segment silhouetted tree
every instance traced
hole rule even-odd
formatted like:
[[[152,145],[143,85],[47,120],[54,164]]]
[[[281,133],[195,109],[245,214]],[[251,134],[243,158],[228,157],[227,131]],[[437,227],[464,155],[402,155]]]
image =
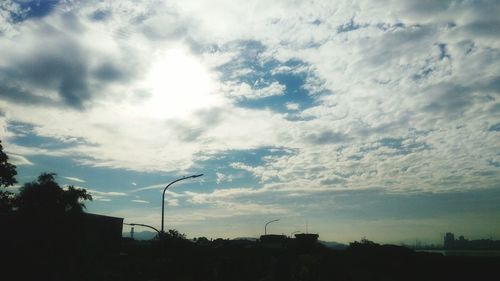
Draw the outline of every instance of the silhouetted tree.
[[[55,173],[42,173],[35,182],[27,183],[20,189],[20,194],[16,197],[16,208],[23,213],[34,213],[34,212],[46,214],[82,213],[85,206],[83,201],[92,199],[91,195],[84,189],[77,189],[73,186],[70,186],[65,189],[61,188],[55,180]]]
[[[182,240],[186,240],[186,235],[182,233],[175,229],[169,229],[164,235],[166,239]]]
[[[3,147],[0,140],[0,187],[5,188],[13,185],[17,183],[15,176],[17,175],[16,166],[8,162],[8,158],[7,154],[3,152]],[[4,190],[0,190],[0,213],[4,212],[8,212],[12,210],[13,196],[11,192]]]

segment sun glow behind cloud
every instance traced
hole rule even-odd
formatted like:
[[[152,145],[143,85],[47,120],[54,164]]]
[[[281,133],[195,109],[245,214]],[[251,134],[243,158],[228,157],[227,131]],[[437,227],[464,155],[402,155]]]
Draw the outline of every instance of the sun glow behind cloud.
[[[153,58],[153,63],[146,78],[142,83],[150,96],[140,109],[148,116],[156,118],[180,118],[185,117],[197,110],[211,107],[217,105],[220,101],[213,92],[214,86],[210,73],[198,59],[184,48],[180,46],[176,46],[163,50],[157,51]]]

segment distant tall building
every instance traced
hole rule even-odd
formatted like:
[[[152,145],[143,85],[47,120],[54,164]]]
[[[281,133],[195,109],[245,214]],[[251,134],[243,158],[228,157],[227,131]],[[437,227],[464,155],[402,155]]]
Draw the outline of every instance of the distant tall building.
[[[453,248],[455,241],[454,234],[450,232],[447,232],[444,237],[444,243],[443,245],[445,249],[448,249]]]

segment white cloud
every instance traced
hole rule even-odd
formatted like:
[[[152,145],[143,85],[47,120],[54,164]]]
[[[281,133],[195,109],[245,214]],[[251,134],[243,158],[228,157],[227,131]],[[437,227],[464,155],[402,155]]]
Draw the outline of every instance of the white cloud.
[[[87,181],[84,180],[79,178],[73,177],[62,177],[64,178],[71,181],[79,182],[82,183]]]
[[[128,194],[124,192],[110,191],[105,192],[103,191],[99,191],[91,189],[87,189],[87,190],[92,196],[96,195],[101,196],[128,196]]]
[[[174,198],[175,199],[167,199],[169,198],[165,199],[165,203],[166,202],[168,206],[179,206],[179,200]]]
[[[140,203],[148,204],[151,202],[144,200],[136,199],[132,199],[134,200],[131,200],[131,202]]]
[[[226,93],[227,96],[231,98],[252,100],[264,98],[272,96],[280,96],[285,94],[286,87],[277,82],[272,82],[271,84],[262,88],[252,88],[249,84],[245,83],[238,84],[232,83],[227,84],[222,86],[222,91]]]
[[[292,110],[299,110],[300,106],[298,103],[286,103],[286,105],[287,109]]]
[[[18,166],[27,165],[25,166],[30,166],[35,165],[29,159],[21,155],[13,154],[9,154],[8,152],[9,162],[11,163]]]
[[[216,183],[219,184],[223,182],[232,182],[233,178],[233,176],[232,175],[228,175],[221,173],[217,172],[216,175],[217,176]]]
[[[111,202],[112,200],[113,199],[103,197],[103,196],[94,195],[93,198],[93,200],[101,202]]]

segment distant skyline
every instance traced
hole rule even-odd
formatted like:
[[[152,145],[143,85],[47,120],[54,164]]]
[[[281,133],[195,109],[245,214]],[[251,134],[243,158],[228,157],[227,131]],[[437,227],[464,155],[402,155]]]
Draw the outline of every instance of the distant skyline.
[[[144,223],[159,227],[161,215],[161,191],[170,181],[185,175],[204,173],[203,177],[176,183],[166,194],[165,227],[177,229],[189,237],[256,237],[264,233],[264,222],[277,218],[281,221],[269,225],[268,232],[288,235],[299,230],[320,234],[320,240],[347,242],[364,238],[383,243],[441,242],[446,232],[458,233],[472,239],[487,238],[500,239],[500,76],[500,3],[496,1],[250,1],[236,0],[196,1],[15,1],[9,0],[0,2],[0,139],[13,164],[17,165],[19,186],[34,179],[42,172],[56,172],[58,183],[86,188],[95,199],[87,204],[87,211],[125,218],[125,222]]]

